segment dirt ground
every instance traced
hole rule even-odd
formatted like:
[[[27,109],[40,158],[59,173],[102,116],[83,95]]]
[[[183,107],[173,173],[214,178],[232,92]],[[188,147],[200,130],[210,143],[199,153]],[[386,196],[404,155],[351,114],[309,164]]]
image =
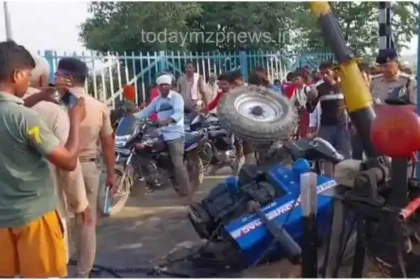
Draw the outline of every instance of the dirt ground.
[[[169,189],[149,194],[144,197],[132,197],[123,211],[114,217],[101,219],[98,226],[97,255],[95,264],[115,268],[123,268],[148,267],[159,262],[159,259],[163,257],[177,246],[189,249],[200,240],[187,218],[187,208],[183,206],[173,190]],[[295,277],[299,275],[300,268],[292,265],[286,261],[260,266],[235,275],[239,277],[250,278],[282,278]],[[197,194],[197,198],[203,197],[209,190],[219,182],[223,180],[222,176],[206,178],[200,190]],[[147,277],[145,273],[132,272],[130,273],[120,273],[121,277]],[[91,276],[101,278],[114,277],[106,272],[102,271]],[[374,270],[368,269],[365,277],[381,277]],[[74,272],[74,267],[70,267],[70,277]],[[182,269],[177,272],[191,272]],[[191,276],[200,276],[192,274]]]

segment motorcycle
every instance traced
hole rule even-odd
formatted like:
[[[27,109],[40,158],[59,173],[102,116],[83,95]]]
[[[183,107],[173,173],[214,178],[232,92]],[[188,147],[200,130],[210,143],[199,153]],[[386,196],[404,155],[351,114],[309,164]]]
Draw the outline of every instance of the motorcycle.
[[[124,117],[120,120],[115,133],[115,141],[116,163],[115,172],[117,177],[116,184],[116,189],[112,195],[112,206],[111,215],[115,214],[121,210],[127,202],[132,186],[136,183],[140,183],[144,187],[153,190],[159,189],[170,184],[179,194],[179,186],[176,181],[170,156],[165,143],[160,132],[160,127],[148,120],[143,122],[138,122],[132,114]],[[203,163],[198,155],[207,141],[207,134],[204,132],[195,132],[185,133],[185,149],[184,160],[192,185],[197,188],[202,182],[204,177]],[[99,209],[104,212],[104,206],[106,195],[106,188],[101,188],[99,196]]]
[[[207,131],[209,136],[208,140],[200,154],[200,156],[206,168],[212,165],[220,168],[224,166],[230,166],[233,170],[236,157],[235,140],[234,135],[221,126],[216,115],[212,114],[206,116],[202,114],[197,114],[192,120],[189,125],[190,131]]]

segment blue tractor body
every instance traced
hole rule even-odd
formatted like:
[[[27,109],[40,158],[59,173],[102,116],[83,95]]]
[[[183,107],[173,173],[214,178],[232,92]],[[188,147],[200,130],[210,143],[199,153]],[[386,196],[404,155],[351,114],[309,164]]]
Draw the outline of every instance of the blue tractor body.
[[[266,215],[268,219],[273,221],[281,226],[300,244],[303,233],[301,221],[302,215],[302,210],[300,204],[300,182],[298,171],[278,165],[271,168],[268,173],[267,179],[273,186],[284,191],[284,196],[278,198],[268,205],[262,208],[262,212]],[[232,221],[224,227],[236,243],[245,256],[247,261],[250,265],[257,261],[262,255],[269,245],[273,243],[273,236],[266,228],[256,214],[251,214]],[[317,217],[317,221],[319,232],[321,236],[325,234],[329,228],[332,198],[329,194],[332,189],[337,185],[334,179],[322,176],[318,176],[317,181],[318,206]],[[277,245],[278,250],[274,250],[274,257],[278,258],[282,257],[282,249]]]
[[[212,193],[200,203],[202,208],[207,210],[206,218],[201,220],[212,220],[206,224],[222,223],[223,229],[220,235],[224,240],[235,243],[234,247],[239,251],[245,266],[249,266],[259,262],[263,256],[272,259],[279,259],[285,256],[284,248],[274,242],[274,236],[257,215],[246,210],[246,206],[238,207],[237,213],[231,215],[225,214],[217,215],[229,207],[221,205],[225,202],[231,206],[239,202],[241,197],[264,197],[266,203],[261,203],[261,210],[270,221],[285,229],[288,233],[298,244],[302,243],[303,234],[302,223],[302,211],[300,203],[300,174],[310,171],[309,164],[306,160],[298,160],[292,168],[279,165],[274,165],[264,171],[263,183],[257,183],[257,179],[246,182],[241,182],[241,175],[238,179],[234,177],[227,178],[224,184],[219,184],[217,192]],[[335,180],[324,176],[317,176],[317,219],[318,231],[321,238],[328,234],[330,227],[332,208],[333,194],[337,184]],[[190,219],[200,236],[204,237],[195,224],[199,219],[195,218]],[[268,200],[266,194],[276,192]],[[271,246],[268,256],[266,251]]]

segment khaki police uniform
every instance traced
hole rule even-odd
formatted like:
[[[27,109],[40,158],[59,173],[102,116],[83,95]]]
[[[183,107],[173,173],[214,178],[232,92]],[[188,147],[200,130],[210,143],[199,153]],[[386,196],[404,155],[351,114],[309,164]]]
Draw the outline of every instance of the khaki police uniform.
[[[49,164],[51,172],[51,179],[55,188],[58,200],[58,211],[62,220],[64,231],[64,237],[68,246],[69,211],[71,213],[79,213],[85,210],[88,205],[88,202],[80,163],[78,162],[75,170],[70,172],[58,169],[54,165]],[[66,144],[68,137],[70,128],[70,124],[68,114],[59,106],[50,102],[40,102],[31,108],[38,112],[43,119],[47,126],[57,138],[62,146]],[[40,91],[35,88],[28,88],[27,95],[31,95]],[[68,257],[68,250],[67,252],[67,259]]]
[[[78,262],[77,272],[79,277],[87,277],[93,266],[96,253],[96,230],[97,202],[98,190],[100,186],[101,165],[99,163],[98,156],[99,144],[102,137],[106,137],[112,135],[113,131],[110,120],[110,113],[105,104],[86,94],[84,88],[79,87],[75,87],[68,90],[78,98],[83,97],[85,100],[86,112],[86,116],[81,125],[81,140],[80,145],[81,149],[79,157],[81,165],[87,196],[92,213],[92,223],[88,225],[83,224],[81,215],[77,215],[72,224],[72,238],[75,244],[76,258]]]
[[[371,83],[371,91],[375,103],[384,103],[388,97],[401,97],[406,100],[415,105],[417,104],[417,82],[414,77],[403,72],[399,72],[392,80],[387,80],[383,74],[378,75],[373,77]],[[394,96],[399,92],[402,87],[405,87],[406,96]],[[412,172],[412,168],[408,168],[407,173],[410,176]]]
[[[373,77],[371,83],[371,92],[373,96],[375,103],[384,103],[388,97],[398,97],[407,98],[408,101],[413,104],[417,104],[417,83],[413,76],[407,74],[400,71],[392,80],[387,80],[383,74],[378,75]],[[396,94],[398,95],[398,89],[403,88],[403,86],[406,90],[408,96],[393,96]]]

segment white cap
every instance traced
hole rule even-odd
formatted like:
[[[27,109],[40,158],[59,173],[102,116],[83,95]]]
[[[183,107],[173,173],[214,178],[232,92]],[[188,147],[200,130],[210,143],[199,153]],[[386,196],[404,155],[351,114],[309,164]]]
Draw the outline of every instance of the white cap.
[[[157,85],[166,84],[167,84],[171,85],[172,83],[172,79],[171,75],[164,74],[166,75],[163,75],[159,77],[158,77],[156,81]]]

